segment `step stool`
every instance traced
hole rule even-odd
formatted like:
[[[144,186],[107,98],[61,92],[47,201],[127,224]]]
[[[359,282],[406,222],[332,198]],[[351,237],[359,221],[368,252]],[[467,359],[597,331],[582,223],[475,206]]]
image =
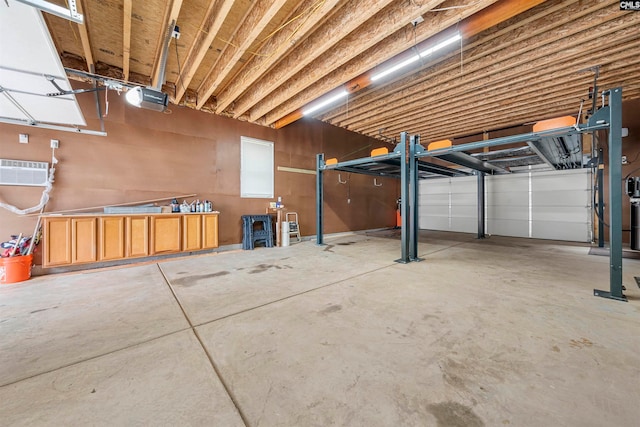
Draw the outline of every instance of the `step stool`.
[[[297,237],[298,242],[302,241],[299,228],[298,216],[297,212],[287,212],[285,217],[285,221],[288,222],[289,226],[289,236],[293,235]],[[293,219],[293,221],[289,219],[290,214]]]
[[[264,242],[265,247],[273,247],[273,233],[271,219],[271,215],[242,215],[243,227],[243,239],[242,246],[244,250],[253,250],[255,247],[255,243],[260,242]]]

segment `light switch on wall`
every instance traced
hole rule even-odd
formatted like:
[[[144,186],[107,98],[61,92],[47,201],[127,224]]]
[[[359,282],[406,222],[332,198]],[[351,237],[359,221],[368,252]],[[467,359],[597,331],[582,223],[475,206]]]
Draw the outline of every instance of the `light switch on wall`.
[[[19,134],[19,142],[22,143],[28,143],[29,139],[29,135],[27,134]]]
[[[59,141],[60,140],[52,139],[50,141],[50,146],[55,149],[59,148]]]

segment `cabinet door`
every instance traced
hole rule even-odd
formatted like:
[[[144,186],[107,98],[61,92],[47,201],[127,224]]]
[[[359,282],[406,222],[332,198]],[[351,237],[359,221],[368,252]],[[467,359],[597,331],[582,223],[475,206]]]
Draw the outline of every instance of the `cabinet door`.
[[[186,251],[200,250],[202,247],[202,215],[186,214],[183,217],[183,250]]]
[[[177,252],[181,250],[181,229],[182,215],[156,215],[151,217],[151,234],[150,238],[151,244],[150,254],[153,255],[162,253]]]
[[[70,219],[66,218],[43,218],[43,267],[50,267],[71,264],[71,238]]]
[[[141,257],[149,255],[149,216],[137,216],[135,217],[127,217],[126,222],[126,257]]]
[[[80,263],[93,262],[97,261],[97,254],[96,233],[97,217],[78,217],[76,218],[71,218],[71,247],[72,263]]]
[[[102,261],[120,259],[125,258],[125,218],[121,216],[116,216],[112,217],[99,217],[99,260]]]
[[[217,213],[212,215],[203,215],[202,219],[203,241],[202,247],[205,249],[218,248],[218,217]]]

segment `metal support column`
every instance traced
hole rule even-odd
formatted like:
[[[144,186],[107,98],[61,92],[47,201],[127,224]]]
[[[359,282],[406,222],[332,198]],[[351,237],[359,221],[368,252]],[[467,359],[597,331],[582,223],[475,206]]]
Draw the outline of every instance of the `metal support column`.
[[[411,261],[422,261],[422,259],[418,258],[418,177],[418,171],[416,153],[416,149],[419,143],[420,138],[419,135],[413,135],[410,137],[409,150],[409,170],[410,180],[409,187],[410,193],[409,198],[410,220],[410,232],[409,257]]]
[[[598,230],[598,247],[604,248],[604,190],[604,168],[603,149],[599,147],[598,152],[598,167],[596,176],[597,178],[597,183],[598,199],[597,204]]]
[[[623,292],[622,277],[622,164],[622,88],[619,87],[602,93],[609,96],[609,107],[603,107],[589,119],[595,122],[603,120],[609,122],[609,163],[608,167],[609,177],[609,224],[610,264],[610,292],[594,289],[593,295],[623,301],[628,301]],[[608,117],[604,116],[608,113]]]
[[[401,215],[402,219],[401,228],[401,258],[397,259],[396,262],[405,263],[410,262],[409,251],[410,242],[409,241],[410,215],[409,202],[409,184],[410,178],[409,169],[409,165],[407,157],[407,133],[402,131],[400,138],[400,144],[396,149],[402,153],[400,164],[401,164]]]
[[[478,224],[477,239],[485,239],[485,173],[478,170],[477,175],[477,210]]]
[[[323,172],[322,168],[325,166],[324,159],[324,155],[325,154],[321,153],[316,156],[317,163],[316,170],[316,241],[317,245],[323,245]]]

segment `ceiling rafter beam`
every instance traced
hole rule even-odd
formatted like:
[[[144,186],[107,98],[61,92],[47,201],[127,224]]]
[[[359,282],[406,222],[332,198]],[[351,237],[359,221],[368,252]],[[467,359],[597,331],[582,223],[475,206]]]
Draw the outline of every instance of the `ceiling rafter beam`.
[[[566,99],[560,97],[554,98],[549,102],[544,104],[524,105],[512,107],[509,116],[503,119],[488,122],[485,117],[481,117],[469,122],[457,122],[455,127],[443,129],[436,129],[416,128],[412,129],[410,133],[416,133],[421,135],[421,140],[426,141],[435,140],[443,138],[454,138],[480,133],[487,129],[498,129],[521,125],[522,123],[547,119],[565,115],[577,115],[579,104],[574,101],[579,94],[574,93],[565,97]],[[640,85],[637,84],[627,89],[628,94],[627,98],[631,97],[636,98],[640,90]],[[541,108],[544,108],[545,116],[540,115]]]
[[[469,51],[482,44],[518,30],[525,31],[530,38],[542,31],[536,26],[531,30],[528,25],[546,16],[549,12],[566,9],[568,4],[576,2],[580,0],[564,0],[564,2],[559,2],[548,9],[541,11],[537,9],[531,9],[506,21],[499,26],[495,26],[484,32],[482,38],[475,38],[464,43],[463,62],[467,62]],[[351,99],[348,114],[349,118],[354,118],[360,110],[366,111],[367,107],[371,103],[387,97],[390,93],[394,93],[416,84],[413,79],[409,80],[406,75],[372,87],[368,92]],[[341,121],[348,110],[343,106],[339,106],[334,109],[320,116],[321,120]],[[414,79],[418,81],[429,79],[434,75],[433,69],[426,74],[424,69],[415,74]],[[454,56],[459,57],[459,52],[447,55],[436,62],[441,63]],[[494,47],[484,54],[489,55],[503,47]],[[424,68],[430,68],[429,64],[425,64]]]
[[[562,82],[547,86],[539,90],[547,91],[554,94],[548,97],[532,95],[525,104],[520,100],[511,102],[483,104],[481,100],[477,100],[473,103],[480,106],[476,108],[470,108],[462,110],[458,117],[446,121],[441,120],[442,116],[434,116],[434,120],[427,125],[419,125],[417,130],[431,134],[445,134],[447,138],[454,136],[454,130],[459,129],[468,135],[468,127],[481,126],[495,128],[494,121],[503,120],[524,105],[531,106],[530,115],[526,120],[530,121],[551,118],[547,110],[547,106],[554,101],[571,103],[574,110],[571,114],[576,115],[588,84],[587,78],[582,82],[576,82],[568,85]],[[602,79],[603,87],[615,87],[622,81],[633,81],[633,72],[622,72],[609,75],[606,79]],[[417,129],[415,123],[413,129]],[[453,117],[447,115],[444,117]]]
[[[336,67],[345,63],[360,51],[370,47],[409,24],[404,16],[419,16],[434,7],[441,0],[430,0],[419,6],[414,2],[401,2],[393,4],[390,0],[360,0],[356,5],[343,8],[326,24],[315,32],[286,58],[259,80],[259,84],[247,91],[234,106],[234,117],[244,113],[251,109],[250,120],[255,120],[271,109],[270,105],[281,97],[288,98],[291,91],[295,93]],[[276,91],[286,81],[286,88]],[[269,94],[269,101],[261,102]],[[298,75],[296,79],[291,78]]]
[[[260,78],[279,62],[280,58],[297,48],[317,25],[331,16],[340,0],[303,0],[292,14],[291,20],[296,19],[277,33],[262,46],[259,51],[260,55],[254,56],[237,75],[232,82],[217,95],[217,105],[216,112],[220,114]],[[202,85],[198,89],[199,98],[209,98],[213,93],[213,89]],[[298,23],[298,18],[303,21]]]
[[[256,40],[273,18],[287,2],[287,0],[259,0],[253,4],[246,16],[238,26],[234,34],[231,38],[231,42],[226,45],[216,62],[203,81],[202,86],[207,88],[213,93],[230,73],[235,65]],[[177,93],[180,97],[184,91],[182,87],[182,93]]]
[[[581,101],[584,97],[588,83],[588,77],[586,74],[584,80],[569,84],[563,81],[548,84],[543,87],[537,87],[537,97],[535,91],[524,103],[522,99],[511,102],[483,102],[484,97],[478,97],[469,103],[469,107],[459,109],[456,117],[446,113],[440,114],[432,109],[425,108],[422,112],[416,112],[418,118],[429,114],[430,120],[426,123],[422,120],[417,120],[400,127],[390,127],[385,131],[392,132],[399,132],[409,129],[413,132],[431,136],[435,134],[448,138],[471,133],[468,128],[475,125],[482,126],[486,128],[499,128],[494,124],[499,121],[510,120],[512,113],[526,108],[530,115],[523,120],[529,121],[546,119],[551,117],[547,107],[555,102],[563,102],[571,105],[573,113],[577,114]],[[601,81],[604,87],[611,87],[616,86],[627,79],[633,81],[633,72],[623,69],[609,75]],[[376,132],[372,131],[362,133],[373,136]],[[514,90],[524,91],[523,87],[515,87]],[[456,134],[456,129],[460,129]]]
[[[413,38],[407,39],[403,31],[399,31],[390,36],[383,42],[363,52],[343,66],[339,67],[277,107],[265,115],[265,122],[278,128],[301,117],[301,107],[336,88],[336,82],[348,82],[343,87],[356,89],[351,92],[363,89],[371,83],[369,76],[370,72],[378,65],[390,59],[393,55],[403,53],[414,45]],[[415,39],[424,41],[459,23],[461,29],[464,22],[459,22],[474,15],[480,16],[479,12],[495,3],[495,0],[483,0],[468,4],[455,0],[448,0],[441,7],[449,7],[466,4],[468,7],[460,9],[450,9],[436,13],[434,17],[428,21],[428,25],[418,25],[415,29]],[[507,4],[515,15],[523,6],[538,3],[544,0],[531,0],[525,1],[507,0],[501,3]],[[505,19],[500,8],[496,14],[496,21],[493,25]],[[474,26],[475,30],[479,32],[481,27]],[[465,38],[473,35],[465,33]]]
[[[77,4],[78,12],[84,16],[84,24],[78,24],[78,29],[80,36],[83,52],[85,59],[88,71],[94,74],[95,70],[95,64],[92,51],[89,35],[88,24],[89,26],[89,20],[85,10],[84,0],[79,0]]]
[[[567,66],[572,68],[570,72],[559,72],[550,74],[548,78],[536,80],[535,84],[531,83],[533,79],[540,76],[540,70],[537,69],[527,74],[525,78],[506,82],[498,87],[484,91],[480,91],[472,96],[459,96],[459,102],[447,96],[437,99],[438,105],[446,105],[446,108],[433,109],[424,105],[416,105],[412,110],[401,113],[384,121],[384,126],[393,130],[403,129],[416,123],[417,117],[430,116],[429,122],[431,127],[439,126],[439,123],[449,117],[479,112],[489,115],[494,115],[493,107],[514,104],[530,99],[537,99],[540,93],[546,94],[562,88],[555,86],[557,82],[561,82],[569,88],[578,83],[585,91],[584,97],[586,97],[586,91],[592,82],[592,76],[586,74],[581,78],[575,71],[594,63],[589,61],[571,62],[567,61]],[[622,69],[611,67],[607,64],[600,62],[598,57],[598,63],[607,68],[607,72],[617,75],[629,66],[629,61],[623,62]],[[379,125],[355,129],[365,133],[375,132]],[[615,55],[611,52],[611,60],[620,61],[629,58],[622,55]],[[640,47],[640,43],[629,43],[629,48]],[[608,61],[608,58],[601,58]],[[569,77],[573,75],[573,80]]]
[[[557,82],[573,82],[580,76],[576,71],[598,63],[607,73],[617,70],[617,66],[628,67],[629,63],[624,60],[635,57],[628,50],[640,47],[640,41],[635,41],[624,38],[625,43],[620,43],[621,39],[614,39],[607,43],[599,46],[603,49],[599,55],[587,57],[583,55],[567,55],[563,60],[564,68],[559,71],[543,74],[541,68],[514,70],[511,76],[499,80],[499,84],[481,85],[479,89],[473,93],[471,99],[469,93],[444,90],[436,101],[440,108],[425,107],[424,101],[417,103],[411,103],[410,109],[400,112],[394,112],[393,116],[387,115],[383,126],[392,129],[402,129],[415,122],[417,117],[429,116],[431,126],[446,117],[459,115],[462,111],[466,115],[468,110],[481,111],[490,114],[494,104],[514,103],[518,100],[527,99],[527,95],[534,97],[539,93],[547,93],[550,86]],[[353,129],[366,133],[374,132],[381,127],[379,123]],[[589,87],[593,77],[585,73],[583,80],[578,80],[583,87]],[[487,111],[482,107],[488,107]]]
[[[462,74],[454,74],[450,71],[437,74],[431,79],[419,85],[414,86],[394,95],[393,99],[387,99],[385,103],[377,103],[379,107],[373,117],[359,122],[355,127],[363,130],[367,128],[367,123],[371,127],[379,127],[379,117],[386,111],[392,111],[396,114],[402,114],[406,107],[406,97],[411,95],[414,103],[426,98],[437,87],[439,92],[447,92],[466,87],[462,83],[477,79],[488,85],[498,79],[504,81],[530,70],[536,69],[543,73],[554,65],[578,56],[584,55],[583,51],[573,52],[569,49],[607,37],[618,32],[622,32],[615,38],[634,36],[634,22],[627,22],[623,28],[607,25],[600,26],[597,30],[585,29],[582,37],[572,37],[570,42],[537,45],[526,40],[521,43],[536,48],[525,56],[507,56],[511,61],[491,55],[487,56],[482,55],[480,46],[478,60],[470,62]],[[426,95],[414,96],[415,92]],[[443,64],[442,68],[447,70],[447,64]],[[518,49],[519,45],[513,45],[514,49]],[[508,55],[507,48],[502,53]],[[450,68],[456,68],[455,62]]]
[[[123,73],[123,80],[127,81],[129,77],[130,67],[130,60],[131,38],[132,0],[124,0],[123,7],[123,67],[122,65]]]
[[[176,93],[173,101],[177,103],[181,100],[205,57],[212,43],[219,34],[223,24],[233,6],[234,0],[221,0],[210,2],[201,23],[199,33],[195,38],[190,48],[180,74],[175,81]],[[199,109],[208,101],[209,95],[202,98],[198,95],[196,102],[196,108]]]
[[[151,87],[161,87],[164,82],[158,81],[165,76],[161,76],[163,69],[163,53],[166,47],[167,37],[168,31],[172,31],[174,29],[168,27],[176,24],[182,6],[183,0],[169,0],[166,4],[163,20],[163,24],[156,43],[156,49],[154,62],[151,75]]]
[[[363,109],[377,109],[376,117],[384,109],[390,110],[403,107],[408,93],[420,93],[417,100],[414,96],[413,101],[426,98],[430,89],[452,82],[453,88],[465,85],[471,77],[480,74],[484,76],[503,73],[516,66],[525,64],[530,67],[541,64],[533,59],[539,59],[547,64],[553,64],[545,56],[550,52],[555,53],[561,51],[567,46],[566,42],[558,43],[561,34],[573,34],[571,46],[582,44],[581,38],[576,35],[583,33],[588,36],[592,31],[593,13],[586,13],[581,16],[569,17],[567,21],[560,21],[560,25],[539,23],[544,30],[535,34],[513,31],[503,36],[486,42],[481,40],[465,54],[464,69],[461,73],[458,59],[454,57],[427,68],[406,79],[402,89],[396,91],[393,85],[384,89],[387,96],[382,100],[361,100],[363,108],[358,109],[359,101],[354,101],[352,107],[356,109],[350,117],[342,122],[345,126],[351,124],[357,120],[362,122],[362,118],[357,117]],[[591,10],[589,12],[601,12],[602,23],[615,19],[617,15],[607,14],[607,9]],[[376,119],[369,113],[368,122]],[[555,22],[556,20],[546,19],[544,21]],[[563,24],[570,24],[569,28]]]

